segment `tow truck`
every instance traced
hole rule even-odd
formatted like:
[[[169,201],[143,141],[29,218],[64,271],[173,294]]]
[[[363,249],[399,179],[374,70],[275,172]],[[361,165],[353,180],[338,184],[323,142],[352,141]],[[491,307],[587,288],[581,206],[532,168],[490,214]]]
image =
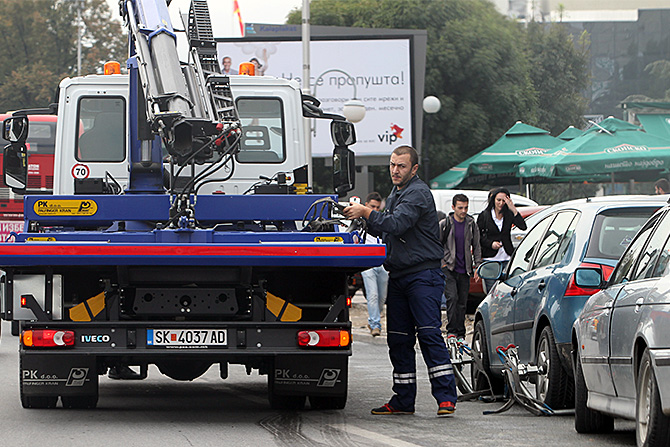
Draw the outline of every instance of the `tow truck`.
[[[224,380],[232,363],[268,376],[268,399],[273,408],[303,408],[308,398],[312,408],[343,408],[346,404],[351,335],[346,276],[384,262],[385,246],[363,243],[358,222],[346,232],[338,232],[337,197],[353,189],[355,132],[352,124],[340,116],[322,112],[316,99],[302,94],[294,82],[272,78],[220,75],[214,39],[206,32],[209,19],[205,0],[192,0],[187,27],[191,47],[188,64],[180,64],[166,0],[122,0],[119,5],[129,32],[128,74],[94,75],[61,81],[58,102],[48,108],[58,116],[55,154],[54,195],[33,194],[26,186],[28,115],[46,110],[19,111],[3,122],[3,136],[12,143],[4,149],[4,182],[24,197],[24,229],[13,242],[0,244],[0,290],[3,319],[20,322],[19,375],[21,404],[26,408],[54,408],[60,402],[65,408],[94,408],[98,402],[99,377],[115,366],[135,366],[146,379],[151,364],[171,379],[192,381],[217,364]],[[335,195],[309,194],[309,154],[302,139],[305,117],[331,120]]]

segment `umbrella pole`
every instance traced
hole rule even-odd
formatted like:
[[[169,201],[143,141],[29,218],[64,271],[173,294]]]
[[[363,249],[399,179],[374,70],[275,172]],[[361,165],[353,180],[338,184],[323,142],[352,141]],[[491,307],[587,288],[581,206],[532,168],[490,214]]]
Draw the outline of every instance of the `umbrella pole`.
[[[523,178],[521,177],[519,177],[519,193],[522,194],[523,194]]]
[[[611,194],[614,194],[615,185],[614,176],[614,172],[612,172],[611,175]]]
[[[569,184],[569,193],[568,195],[569,199],[572,199],[573,195],[573,183],[570,179]]]

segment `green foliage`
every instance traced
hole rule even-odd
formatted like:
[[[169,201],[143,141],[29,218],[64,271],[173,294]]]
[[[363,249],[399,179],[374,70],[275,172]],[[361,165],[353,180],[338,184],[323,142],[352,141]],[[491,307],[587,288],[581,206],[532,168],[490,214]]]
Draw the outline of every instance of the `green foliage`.
[[[588,64],[588,54],[582,41],[580,45],[575,45],[571,36],[565,27],[558,24],[549,24],[529,23],[527,30],[528,51],[531,69],[530,73],[533,84],[537,92],[538,106],[538,113],[536,126],[548,130],[554,135],[558,135],[569,126],[582,127],[582,118],[588,102],[582,93],[587,87],[590,81],[587,68]]]
[[[428,37],[425,95],[436,95],[442,102],[442,109],[433,116],[424,117],[425,132],[424,147],[430,154],[430,179],[480,151],[495,141],[518,120],[548,129],[557,134],[571,124],[579,126],[586,101],[579,92],[588,84],[585,46],[576,46],[562,27],[533,24],[527,29],[497,12],[492,3],[484,0],[311,0],[310,21],[315,25],[408,29],[427,29]],[[388,179],[388,170],[375,170],[375,186]],[[301,23],[301,11],[295,10],[289,14],[288,23],[297,24]]]
[[[0,58],[3,62],[0,66],[0,112],[21,108],[46,106],[52,100],[59,80],[67,76],[77,75],[77,49],[76,2],[64,0],[0,0]],[[82,12],[84,27],[82,38],[82,74],[99,72],[101,63],[110,59],[125,60],[125,41],[120,22],[112,20],[106,0],[85,0]]]
[[[670,99],[670,61],[666,60],[658,60],[647,65],[644,70],[649,79],[647,86],[646,95],[651,98],[656,99]]]

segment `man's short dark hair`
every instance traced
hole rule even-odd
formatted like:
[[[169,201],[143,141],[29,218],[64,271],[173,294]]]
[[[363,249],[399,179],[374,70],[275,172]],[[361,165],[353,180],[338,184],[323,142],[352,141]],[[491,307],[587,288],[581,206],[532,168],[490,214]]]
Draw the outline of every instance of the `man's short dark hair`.
[[[372,199],[381,203],[382,202],[382,198],[379,192],[374,191],[370,193],[366,196],[365,203],[369,203]]]
[[[469,203],[469,200],[467,196],[463,194],[459,193],[459,194],[454,195],[452,199],[452,205],[455,206],[456,206],[457,202],[462,202]]]
[[[659,189],[663,190],[664,193],[669,193],[670,191],[670,183],[667,179],[663,178],[661,178],[655,182],[654,186],[659,188]]]
[[[401,146],[397,147],[393,150],[393,154],[402,155],[409,154],[410,158],[411,166],[418,165],[419,161],[418,154],[413,147],[406,145]]]

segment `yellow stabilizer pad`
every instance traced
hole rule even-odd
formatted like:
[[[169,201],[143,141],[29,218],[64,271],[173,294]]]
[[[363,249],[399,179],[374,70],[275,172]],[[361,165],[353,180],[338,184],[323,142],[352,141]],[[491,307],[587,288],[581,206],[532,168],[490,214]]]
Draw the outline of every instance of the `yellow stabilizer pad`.
[[[301,320],[302,310],[298,307],[276,296],[269,292],[266,292],[266,305],[267,309],[281,321],[293,322]]]
[[[101,291],[101,293],[75,306],[69,310],[70,318],[73,321],[92,321],[105,307],[105,293]]]

